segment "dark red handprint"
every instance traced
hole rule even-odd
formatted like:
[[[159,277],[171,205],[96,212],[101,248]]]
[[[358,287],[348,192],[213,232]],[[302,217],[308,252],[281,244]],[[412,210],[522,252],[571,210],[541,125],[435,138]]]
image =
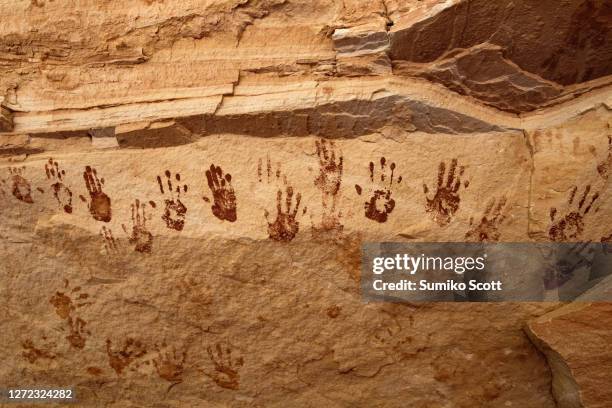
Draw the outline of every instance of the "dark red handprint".
[[[430,213],[433,219],[438,225],[443,226],[448,225],[459,208],[461,200],[459,194],[459,190],[462,184],[461,179],[465,170],[464,166],[460,165],[458,175],[455,175],[458,163],[457,159],[452,159],[446,183],[444,183],[444,178],[446,170],[446,165],[443,161],[439,165],[437,184],[437,188],[433,198],[428,198],[429,189],[425,183],[423,183],[423,188],[426,200],[426,212]],[[470,184],[466,180],[463,185],[466,189]]]
[[[146,207],[146,203],[141,203],[137,198],[131,205],[131,211],[132,229],[129,233],[126,226],[122,224],[122,227],[125,233],[129,235],[129,242],[134,245],[134,250],[143,253],[151,253],[153,240],[153,235],[148,230],[146,226],[147,216],[145,211]]]
[[[112,216],[111,203],[111,199],[103,191],[103,187],[105,182],[104,178],[98,178],[97,171],[96,169],[86,165],[85,173],[84,171],[83,176],[90,197],[90,201],[88,204],[90,213],[95,220],[105,222],[110,222]]]
[[[607,157],[603,161],[598,164],[597,169],[599,173],[603,179],[607,180],[612,170],[612,136],[608,136],[608,153]]]
[[[165,221],[167,228],[179,231],[183,230],[185,223],[187,209],[180,199],[181,194],[187,193],[188,189],[186,184],[180,185],[181,181],[181,177],[179,173],[176,173],[174,177],[176,186],[173,185],[173,180],[172,173],[166,169],[164,182],[160,176],[157,176],[157,180],[161,193],[165,195],[164,201],[165,205],[164,212],[161,218]],[[163,188],[165,184],[167,187]]]
[[[270,223],[269,212],[265,210],[265,217],[268,223],[268,231],[270,239],[282,242],[289,242],[295,237],[299,230],[299,222],[296,218],[298,213],[301,199],[301,194],[297,193],[294,207],[292,210],[294,190],[292,186],[287,186],[286,191],[286,197],[285,201],[286,209],[282,210],[282,190],[278,190],[276,199],[277,203],[277,212],[275,220]]]
[[[207,182],[213,196],[213,204],[211,208],[214,216],[221,220],[226,220],[230,222],[235,222],[237,218],[237,207],[235,191],[231,183],[232,179],[232,175],[228,173],[224,175],[221,167],[211,164],[210,169],[206,171]],[[205,201],[209,202],[210,200],[205,197]]]
[[[550,209],[550,217],[552,224],[549,229],[549,236],[553,241],[560,242],[578,238],[582,235],[584,228],[584,218],[589,212],[593,204],[599,197],[599,193],[595,192],[591,197],[590,203],[588,197],[591,189],[591,185],[587,185],[579,201],[575,203],[576,194],[578,189],[577,185],[573,187],[568,198],[568,204],[570,208],[561,218],[557,219],[557,209],[554,207]],[[570,207],[575,206],[574,209]]]
[[[382,223],[386,222],[389,216],[395,208],[396,203],[392,196],[392,188],[395,183],[400,184],[403,178],[400,176],[395,179],[395,173],[396,165],[392,162],[388,167],[386,158],[382,157],[380,160],[380,177],[375,177],[375,164],[372,162],[369,163],[369,172],[371,185],[369,194],[370,198],[364,204],[365,216],[370,219]],[[358,195],[361,195],[363,190],[360,185],[354,185]]]
[[[12,182],[12,186],[11,190],[14,197],[21,201],[30,204],[34,203],[31,194],[31,186],[28,180],[24,179],[25,165],[20,168],[14,167],[9,167],[9,171],[11,178]]]
[[[51,157],[45,165],[45,171],[47,179],[54,183],[51,186],[51,190],[55,199],[65,212],[69,214],[73,211],[72,203],[73,193],[64,183],[65,175],[65,171],[59,167],[58,162],[54,161]]]
[[[465,235],[465,239],[481,242],[495,242],[499,241],[500,235],[498,229],[500,225],[505,219],[505,215],[502,213],[507,201],[505,196],[502,197],[496,207],[494,198],[489,201],[485,210],[478,224],[474,224],[474,219],[472,216],[469,223],[471,228]]]

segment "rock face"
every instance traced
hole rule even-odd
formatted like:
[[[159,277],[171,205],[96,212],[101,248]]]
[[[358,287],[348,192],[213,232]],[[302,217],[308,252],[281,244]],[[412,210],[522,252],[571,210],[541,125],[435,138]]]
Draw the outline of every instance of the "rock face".
[[[499,407],[610,406],[612,399],[605,387],[610,360],[598,360],[609,339],[611,310],[606,304],[564,308],[559,303],[429,304],[363,303],[359,290],[361,243],[370,241],[611,242],[612,91],[612,12],[607,1],[418,1],[246,0],[119,3],[110,1],[0,1],[0,272],[1,312],[0,383],[4,386],[72,386],[82,407],[320,407]],[[595,290],[610,291],[605,281]]]
[[[527,329],[530,336],[546,356],[550,364],[553,375],[553,390],[559,407],[606,407],[612,399],[612,392],[609,386],[609,377],[612,372],[612,354],[608,345],[612,339],[611,321],[612,313],[612,304],[586,304],[570,305],[540,317],[529,323]],[[584,326],[590,328],[585,331]]]

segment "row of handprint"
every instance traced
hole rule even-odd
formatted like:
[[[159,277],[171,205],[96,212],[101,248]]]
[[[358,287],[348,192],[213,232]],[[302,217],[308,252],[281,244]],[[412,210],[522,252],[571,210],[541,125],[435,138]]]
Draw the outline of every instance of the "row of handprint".
[[[406,193],[419,196],[421,211],[439,227],[447,227],[465,205],[461,200],[468,190],[475,172],[454,156],[431,164],[430,179],[423,178],[419,185],[402,174],[401,167],[409,167],[398,157],[391,161],[381,154],[375,159],[364,163],[361,174],[353,176],[356,182],[349,184],[355,198],[359,198],[363,209],[357,211],[370,222],[385,225],[394,215]],[[47,185],[34,186],[29,174],[37,169],[25,166],[8,168],[8,178],[0,181],[0,193],[28,204],[34,204],[36,194],[51,194],[59,207],[67,214],[72,214],[77,205],[83,205],[93,220],[101,223],[101,233],[109,251],[116,247],[116,240],[108,224],[113,218],[117,209],[105,186],[106,181],[97,166],[85,165],[81,169],[82,183],[86,191],[77,196],[59,160],[49,158],[39,165],[47,180]],[[146,253],[152,250],[153,235],[147,225],[153,218],[161,220],[167,229],[179,232],[183,230],[189,218],[188,184],[181,173],[165,169],[149,179],[162,198],[157,200],[134,198],[128,210],[132,226],[121,225],[136,251]],[[309,209],[302,194],[283,169],[287,161],[277,160],[268,153],[254,162],[253,171],[256,183],[270,185],[274,196],[273,205],[263,211],[270,240],[285,242],[293,240],[300,230],[300,221]],[[335,142],[317,138],[307,154],[313,157],[314,168],[310,167],[311,183],[320,194],[321,218],[314,228],[317,232],[339,234],[344,229],[343,217],[352,216],[353,210],[342,210],[342,187],[346,184],[345,157]],[[548,235],[552,241],[580,240],[585,220],[603,198],[596,184],[586,184],[571,189],[567,199],[567,208],[551,207]],[[202,177],[206,193],[200,196],[209,207],[213,217],[228,223],[240,221],[241,207],[249,204],[247,191],[240,191],[241,201],[238,205],[235,181],[231,174],[219,165],[212,163],[204,166]],[[460,239],[479,241],[496,241],[500,239],[500,227],[509,216],[509,195],[513,193],[510,185],[505,193],[488,195],[480,207],[463,209],[468,215],[464,235]],[[607,161],[597,163],[597,170],[605,169],[611,159],[609,154]],[[480,191],[473,191],[472,201],[478,204]],[[130,163],[126,168],[134,168],[138,164]],[[607,175],[601,171],[601,179],[607,179]],[[424,167],[430,163],[424,160],[420,167]],[[480,171],[475,174],[487,174]]]

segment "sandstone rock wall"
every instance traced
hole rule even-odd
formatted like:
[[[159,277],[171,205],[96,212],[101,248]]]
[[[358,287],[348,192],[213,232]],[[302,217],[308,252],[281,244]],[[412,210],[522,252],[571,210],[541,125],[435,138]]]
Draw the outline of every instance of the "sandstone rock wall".
[[[612,241],[611,12],[608,2],[593,0],[560,2],[244,0],[163,2],[0,0],[0,199],[1,385],[73,386],[83,407],[275,407],[394,407],[607,406],[611,397],[601,390],[610,371],[609,358],[596,359],[611,328],[607,305],[586,305],[578,312],[559,312],[559,303],[435,304],[363,304],[359,291],[360,244],[367,241],[602,242]],[[565,330],[577,331],[576,341],[563,338]],[[587,324],[592,309],[601,317]],[[575,341],[590,345],[577,352]]]

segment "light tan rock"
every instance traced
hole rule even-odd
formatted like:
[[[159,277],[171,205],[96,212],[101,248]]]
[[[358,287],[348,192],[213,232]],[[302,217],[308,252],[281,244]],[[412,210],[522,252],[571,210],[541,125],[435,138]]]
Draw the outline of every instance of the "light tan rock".
[[[573,305],[569,305],[531,321],[527,327],[527,331],[534,342],[547,357],[553,373],[553,393],[558,406],[562,408],[571,407],[607,407],[612,397],[608,384],[612,370],[612,357],[609,346],[612,336],[610,328],[612,316],[612,305],[605,303],[580,303]]]
[[[554,407],[556,398],[604,406],[611,398],[600,390],[603,378],[585,368],[595,357],[608,329],[605,306],[593,306],[551,318],[559,303],[415,304],[364,303],[360,291],[361,244],[370,241],[424,242],[473,241],[500,242],[610,240],[611,99],[608,3],[595,1],[557,2],[436,0],[208,0],[123,2],[42,0],[0,2],[0,298],[0,385],[73,386],[83,407],[534,407]],[[559,222],[570,215],[582,198],[580,232],[560,227]],[[577,351],[560,336],[565,329],[589,346]],[[570,389],[559,381],[560,361],[571,371]],[[547,344],[545,360],[523,330],[528,321],[535,344]],[[582,296],[607,295],[609,279]],[[589,313],[602,317],[595,329],[585,324]]]

